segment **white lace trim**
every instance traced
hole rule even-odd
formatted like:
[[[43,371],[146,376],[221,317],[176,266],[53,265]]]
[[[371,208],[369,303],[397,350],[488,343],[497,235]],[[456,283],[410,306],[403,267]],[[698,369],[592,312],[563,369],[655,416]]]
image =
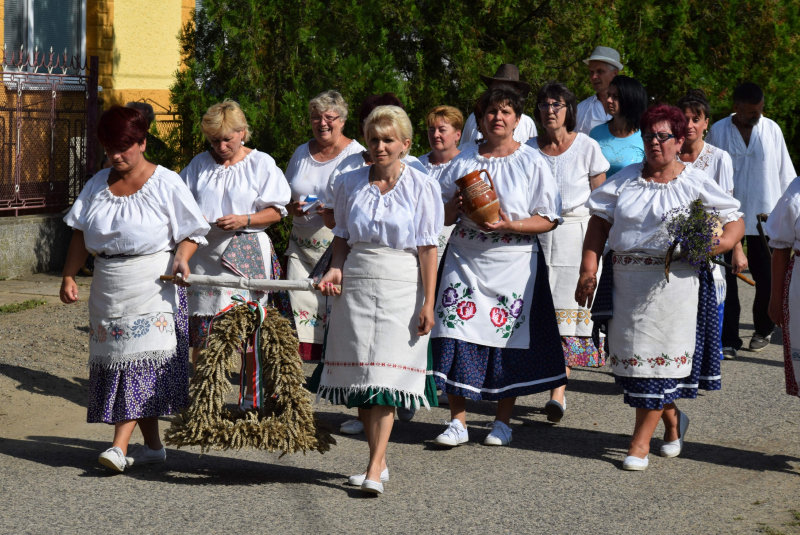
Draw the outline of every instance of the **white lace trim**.
[[[121,370],[129,368],[135,365],[143,364],[153,366],[161,366],[177,356],[177,345],[171,349],[165,350],[143,351],[143,352],[121,355],[90,355],[89,367],[98,366],[110,370]]]
[[[357,395],[366,393],[371,388],[373,388],[375,396],[381,393],[389,395],[395,400],[401,400],[405,409],[417,409],[423,406],[430,411],[430,404],[425,396],[393,388],[364,385],[365,386],[337,387],[332,387],[320,386],[316,398],[317,403],[321,399],[325,399],[336,405],[340,404],[344,404],[351,395]],[[428,376],[432,373],[428,371]]]

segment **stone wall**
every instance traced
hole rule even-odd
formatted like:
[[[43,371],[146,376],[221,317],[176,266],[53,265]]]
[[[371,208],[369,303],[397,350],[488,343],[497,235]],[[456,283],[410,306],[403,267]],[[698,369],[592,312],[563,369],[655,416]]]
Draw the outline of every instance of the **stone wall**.
[[[72,229],[62,222],[63,214],[46,214],[14,217],[0,217],[0,279],[10,278],[34,273],[63,270],[67,252],[72,235]]]

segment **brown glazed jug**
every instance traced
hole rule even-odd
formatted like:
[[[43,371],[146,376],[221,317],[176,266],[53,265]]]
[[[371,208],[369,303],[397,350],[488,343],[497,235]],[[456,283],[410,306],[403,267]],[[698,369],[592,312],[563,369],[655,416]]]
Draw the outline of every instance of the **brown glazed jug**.
[[[500,207],[491,176],[485,168],[478,171],[474,171],[456,180],[455,184],[459,187],[462,198],[462,209],[471,220],[481,227],[488,223],[495,223],[500,219],[499,214]],[[480,176],[483,172],[490,183],[488,185]]]

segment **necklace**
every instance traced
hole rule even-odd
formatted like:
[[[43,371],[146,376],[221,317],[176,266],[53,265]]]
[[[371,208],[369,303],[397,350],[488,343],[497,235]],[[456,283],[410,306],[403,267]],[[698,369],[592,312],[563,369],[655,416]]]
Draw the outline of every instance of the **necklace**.
[[[390,181],[387,185],[385,189],[382,189],[378,186],[380,194],[383,195],[389,191],[394,188],[405,168],[405,164],[401,162],[401,167],[400,172],[396,178]],[[370,166],[369,175],[369,181],[370,185],[374,185],[374,166]]]

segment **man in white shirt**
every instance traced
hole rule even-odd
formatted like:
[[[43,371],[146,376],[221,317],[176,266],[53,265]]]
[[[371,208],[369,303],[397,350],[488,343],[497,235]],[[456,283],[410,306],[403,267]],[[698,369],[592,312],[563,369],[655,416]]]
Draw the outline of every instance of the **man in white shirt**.
[[[705,141],[728,152],[733,164],[734,195],[741,203],[741,210],[745,215],[745,238],[747,242],[747,262],[756,284],[756,293],[753,308],[753,319],[755,331],[748,347],[752,351],[760,351],[768,346],[775,325],[770,319],[767,312],[770,296],[771,279],[770,252],[759,235],[757,228],[757,215],[770,213],[792,180],[797,176],[789,155],[781,129],[775,122],[762,116],[764,105],[764,96],[759,86],[753,83],[742,83],[733,92],[734,114],[713,124]],[[727,289],[722,336],[723,354],[728,358],[733,358],[743,342],[738,336],[740,310],[736,278],[733,274],[726,272]]]
[[[613,118],[607,114],[604,104],[607,98],[608,86],[613,79],[624,67],[620,60],[620,54],[613,48],[598,46],[594,50],[591,56],[583,61],[588,65],[590,81],[596,93],[578,104],[576,126],[575,131],[588,135],[594,127],[609,121]]]
[[[532,86],[519,80],[519,71],[516,65],[510,64],[503,64],[497,70],[493,77],[481,75],[482,81],[490,88],[496,84],[505,84],[513,86],[526,98]],[[537,132],[535,124],[533,120],[530,116],[523,114],[517,127],[514,131],[513,138],[518,142],[523,144],[529,139],[537,136]],[[459,147],[464,147],[470,143],[476,143],[484,137],[478,128],[474,112],[468,117],[463,130]]]

